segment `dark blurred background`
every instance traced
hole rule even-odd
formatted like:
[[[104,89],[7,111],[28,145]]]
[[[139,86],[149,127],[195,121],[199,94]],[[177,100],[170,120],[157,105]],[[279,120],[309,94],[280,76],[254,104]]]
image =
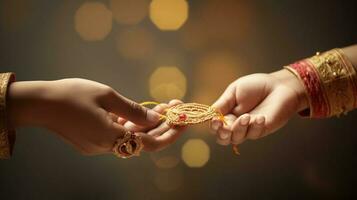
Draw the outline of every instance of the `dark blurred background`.
[[[11,71],[16,72],[18,80],[50,80],[71,77],[78,77],[95,80],[109,85],[138,102],[152,100],[163,102],[173,98],[179,98],[187,102],[212,103],[230,82],[241,76],[258,72],[269,72],[278,70],[284,65],[321,51],[357,43],[357,1],[224,0],[95,0],[91,1],[55,0],[0,0],[0,72]],[[49,199],[53,200],[72,199],[186,199],[337,199],[354,197],[356,177],[356,122],[357,112],[351,112],[345,117],[321,120],[309,120],[296,117],[286,126],[271,136],[241,145],[241,156],[233,156],[231,148],[219,146],[204,126],[193,127],[175,144],[161,152],[153,154],[144,153],[141,157],[122,161],[110,155],[90,157],[84,157],[52,133],[38,128],[19,129],[12,159],[0,161],[0,199]]]

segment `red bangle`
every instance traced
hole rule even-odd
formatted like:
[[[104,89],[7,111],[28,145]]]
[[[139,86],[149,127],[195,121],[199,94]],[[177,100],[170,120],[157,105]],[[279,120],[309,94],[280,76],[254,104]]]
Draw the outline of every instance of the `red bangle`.
[[[357,74],[355,69],[351,63],[349,62],[340,49],[334,49],[320,54],[319,52],[314,56],[294,63],[286,67],[289,70],[297,76],[304,86],[309,102],[309,109],[300,112],[301,115],[316,118],[322,118],[334,116],[338,116],[356,108],[357,106]]]
[[[324,94],[323,89],[322,83],[317,72],[313,66],[307,60],[303,60],[294,63],[286,68],[290,68],[296,72],[298,76],[301,80],[304,85],[307,95],[309,99],[310,106],[309,110],[305,110],[300,112],[301,115],[305,116],[307,115],[316,118],[323,118],[328,116],[329,112],[329,106],[328,101]]]

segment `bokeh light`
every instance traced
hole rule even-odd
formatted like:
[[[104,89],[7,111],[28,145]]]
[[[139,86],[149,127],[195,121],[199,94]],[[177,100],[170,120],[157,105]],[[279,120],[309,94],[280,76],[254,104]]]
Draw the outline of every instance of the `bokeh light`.
[[[140,22],[147,16],[149,8],[150,1],[148,0],[111,0],[110,2],[112,13],[113,11],[113,16],[116,22],[120,24],[132,25],[137,24]]]
[[[177,168],[173,169],[161,171],[163,170],[161,170],[157,172],[155,177],[154,178],[154,182],[157,188],[162,191],[168,192],[176,190],[183,184],[183,174],[181,170]]]
[[[246,41],[252,37],[257,33],[256,27],[254,27],[255,22],[254,21],[257,14],[255,10],[251,8],[251,1],[227,0],[223,2],[219,0],[211,0],[204,3],[200,8],[200,12],[193,13],[192,19],[190,19],[182,30],[182,40],[184,47],[189,50],[204,50],[209,47],[226,46],[230,46],[234,47],[241,46]]]
[[[153,54],[153,52],[155,48],[155,40],[153,35],[151,32],[144,28],[139,27],[135,27],[133,28],[128,28],[124,30],[121,31],[117,36],[116,41],[116,45],[119,53],[124,57],[130,59],[149,59]]]
[[[181,70],[176,67],[170,66],[164,66],[156,69],[152,74],[149,80],[150,93],[153,98],[157,101],[162,102],[167,102],[173,99],[181,99],[185,96],[186,92],[186,88],[187,82],[185,76]]]
[[[187,141],[186,142],[182,148],[182,159],[187,166],[194,168],[203,167],[208,161],[210,157],[210,149],[206,142],[200,139],[191,139]]]
[[[188,17],[188,12],[189,7],[187,2],[185,1],[187,0],[153,0],[150,5],[150,18],[151,20],[159,29],[164,30],[176,30],[180,28],[186,21]]]
[[[193,101],[207,104],[211,104],[217,99],[230,83],[239,77],[245,70],[245,64],[237,58],[238,56],[228,51],[223,50],[221,51],[213,51],[208,53],[200,58],[195,69],[194,74],[195,80],[194,84]]]
[[[96,41],[103,40],[111,32],[112,28],[112,14],[110,10],[102,3],[96,2],[86,2],[79,7],[75,14],[74,20],[75,22],[75,29],[82,39],[88,41]]]

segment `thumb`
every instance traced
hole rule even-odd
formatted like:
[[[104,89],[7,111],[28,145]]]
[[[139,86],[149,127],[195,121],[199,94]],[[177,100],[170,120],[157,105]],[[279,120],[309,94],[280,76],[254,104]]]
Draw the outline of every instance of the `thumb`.
[[[234,108],[236,104],[235,95],[235,91],[236,87],[235,84],[231,84],[231,85],[227,87],[227,88],[214,104],[212,106],[222,113],[224,115],[228,114]]]
[[[160,114],[139,104],[121,95],[115,91],[112,92],[112,93],[102,98],[100,102],[104,109],[130,121],[143,126],[148,126],[156,124],[160,121]]]

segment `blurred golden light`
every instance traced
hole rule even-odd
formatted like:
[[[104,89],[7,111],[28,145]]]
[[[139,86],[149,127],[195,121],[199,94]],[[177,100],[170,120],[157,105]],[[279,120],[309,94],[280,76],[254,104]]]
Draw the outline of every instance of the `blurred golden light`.
[[[221,0],[211,0],[204,3],[200,6],[199,16],[198,14],[193,20],[189,20],[181,32],[182,34],[182,43],[186,49],[198,51],[206,49],[211,46],[230,46],[235,47],[239,45],[241,41],[249,40],[257,32],[256,27],[253,27],[256,23],[254,18],[257,13],[251,1],[225,0],[223,4]]]
[[[208,161],[210,157],[210,149],[206,142],[200,139],[190,139],[183,145],[181,153],[182,153],[182,158],[186,165],[193,168],[203,167]]]
[[[231,82],[238,78],[245,70],[245,65],[237,58],[238,56],[232,53],[224,51],[219,51],[217,52],[212,52],[208,53],[202,57],[198,62],[194,72],[195,83],[194,88],[193,97],[193,101],[208,104],[212,104],[221,94]]]
[[[153,53],[155,47],[155,43],[153,34],[146,29],[138,27],[134,27],[136,28],[129,28],[122,31],[118,34],[116,42],[118,51],[123,57],[130,59],[147,59],[151,57]]]
[[[153,0],[150,5],[150,18],[151,20],[159,29],[164,30],[178,30],[186,21],[188,17],[188,7],[189,9],[188,3],[184,0]]]
[[[112,14],[110,10],[102,3],[96,2],[86,2],[81,5],[78,9],[75,14],[75,29],[82,39],[88,41],[97,41],[102,40],[111,32],[112,28]]]
[[[173,99],[181,99],[185,96],[186,92],[186,78],[184,74],[176,67],[168,66],[164,66],[156,69],[152,74],[149,80],[150,93],[151,95],[156,101],[161,102],[165,102],[169,101]]]
[[[168,169],[176,167],[180,161],[177,157],[173,156],[163,156],[155,160],[155,163],[158,168],[163,169]]]
[[[149,0],[111,0],[110,2],[112,13],[113,11],[113,16],[117,23],[122,24],[132,25],[137,24],[140,22],[147,16],[150,2]]]

